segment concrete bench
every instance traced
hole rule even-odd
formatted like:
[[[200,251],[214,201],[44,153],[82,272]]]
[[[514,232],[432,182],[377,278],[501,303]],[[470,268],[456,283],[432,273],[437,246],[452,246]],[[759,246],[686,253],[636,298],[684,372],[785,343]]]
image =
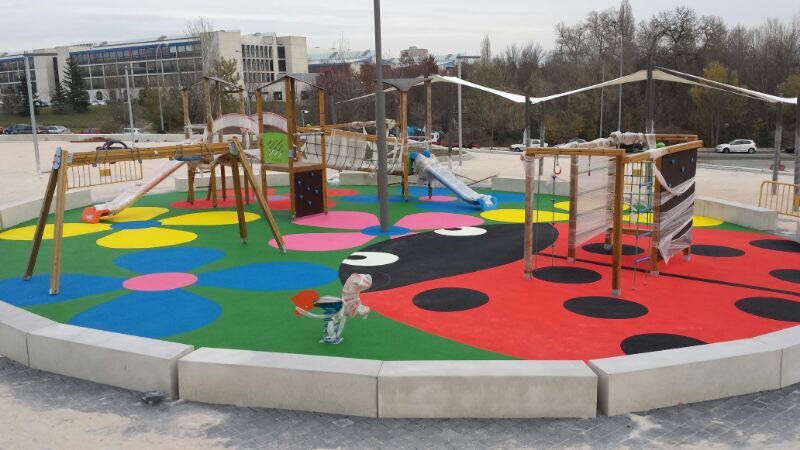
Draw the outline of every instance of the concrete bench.
[[[370,417],[377,417],[377,377],[382,361],[292,354],[208,348],[202,348],[182,358],[179,362],[179,374],[182,399],[209,403],[297,410]]]
[[[488,418],[570,417],[594,417],[596,413],[597,391],[597,376],[581,361],[386,361],[383,365],[378,376],[378,416],[390,418],[439,418],[443,417]]]
[[[753,339],[733,341],[588,361],[589,365],[599,376],[599,407],[608,416],[709,400],[779,388],[781,381],[781,350]]]
[[[179,358],[191,352],[194,347],[187,345],[61,324],[55,324],[48,327],[33,331],[28,334],[29,367],[68,376],[137,391],[159,390],[174,398],[178,396],[177,362]]]
[[[373,172],[347,171],[343,171],[339,173],[339,185],[346,185],[359,186],[368,185],[377,185],[377,173]],[[403,179],[396,175],[388,175],[389,183],[398,183]]]
[[[753,338],[755,340],[780,349],[782,350],[780,387],[785,387],[796,383],[800,383],[800,325],[794,327],[767,334]]]
[[[0,301],[0,354],[11,359],[27,366],[29,365],[27,338],[28,333],[53,325],[53,321]]]
[[[778,228],[778,215],[777,211],[772,210],[738,202],[707,197],[699,196],[695,197],[694,211],[695,215],[710,217],[758,230],[774,230]]]
[[[29,220],[38,218],[43,202],[43,198],[39,198],[16,202],[4,205],[0,205],[0,229],[7,229]],[[66,210],[88,206],[92,204],[90,189],[68,190],[66,196],[65,208]],[[55,212],[56,203],[55,200],[51,203],[50,213]]]
[[[521,193],[525,192],[525,177],[504,177],[496,176],[491,179],[491,189],[497,191],[504,191]],[[569,196],[570,186],[569,181],[556,180],[555,189],[555,195],[564,196]],[[542,194],[553,194],[553,189],[552,180],[548,177],[542,177],[540,184],[540,189]]]

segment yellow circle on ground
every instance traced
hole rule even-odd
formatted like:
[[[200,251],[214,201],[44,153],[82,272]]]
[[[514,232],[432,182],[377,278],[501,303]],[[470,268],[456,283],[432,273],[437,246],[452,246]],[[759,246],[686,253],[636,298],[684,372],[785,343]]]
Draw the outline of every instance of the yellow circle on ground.
[[[495,210],[486,211],[479,214],[486,219],[500,222],[513,223],[525,223],[525,216],[524,209],[497,209]],[[538,223],[557,221],[565,221],[569,219],[569,215],[564,213],[537,210],[533,210],[533,222]]]
[[[164,225],[206,226],[225,225],[230,225],[239,223],[236,211],[211,211],[209,212],[197,212],[164,219],[159,221]],[[259,215],[254,213],[246,212],[244,214],[246,222],[251,222],[260,219]]]
[[[127,229],[121,230],[101,238],[96,241],[97,244],[103,247],[119,249],[139,249],[154,248],[178,245],[193,241],[198,237],[195,233],[185,231],[156,227],[151,228],[137,229]]]
[[[562,201],[554,204],[554,207],[562,210],[569,211],[570,205],[570,201]],[[623,211],[626,211],[630,209],[630,206],[627,204],[623,204]]]
[[[63,237],[69,237],[83,235],[109,230],[111,226],[107,224],[65,223],[63,229]],[[0,232],[0,239],[23,241],[29,241],[33,240],[36,228],[36,225],[23,227]],[[47,224],[44,230],[43,239],[48,240],[53,238],[54,228],[53,224]]]
[[[103,221],[118,222],[145,221],[150,220],[170,211],[166,208],[158,207],[128,207],[117,214],[112,216],[102,218]]]
[[[711,227],[720,225],[725,222],[721,220],[716,219],[704,216],[695,215],[693,218],[693,227]]]

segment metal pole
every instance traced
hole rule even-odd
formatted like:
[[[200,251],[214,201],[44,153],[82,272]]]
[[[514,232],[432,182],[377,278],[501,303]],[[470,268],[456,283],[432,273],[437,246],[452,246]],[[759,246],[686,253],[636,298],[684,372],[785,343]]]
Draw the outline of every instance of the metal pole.
[[[376,82],[375,86],[376,94],[375,107],[376,127],[378,154],[378,194],[380,209],[379,217],[381,230],[385,232],[389,230],[388,203],[388,183],[387,150],[385,131],[385,99],[383,81],[382,64],[381,28],[380,5],[380,0],[373,0],[374,8],[375,57],[376,67]]]
[[[129,75],[129,67],[125,65],[124,70],[125,70],[126,90],[128,105],[129,118],[131,133],[132,147],[135,147],[134,124],[133,114],[132,109],[132,105]]]
[[[545,147],[545,102],[541,103],[540,126],[539,134],[540,142],[540,147]],[[543,176],[544,166],[544,158],[539,158],[539,176]]]
[[[603,137],[604,101],[604,87],[601,87],[600,94],[600,109],[599,130],[598,139]],[[602,60],[601,79],[601,83],[605,83],[605,60],[603,57],[602,49],[601,48],[600,56]]]
[[[24,62],[28,95],[29,110],[32,130],[32,137],[35,155],[36,169],[38,173],[41,173],[41,166],[38,142],[37,126],[36,122],[31,79],[29,57],[24,55]]]
[[[653,134],[655,133],[654,128],[655,100],[655,89],[653,77],[653,67],[652,54],[648,57],[647,80],[647,106],[646,133]]]
[[[524,111],[525,117],[525,136],[524,143],[526,148],[530,146],[531,134],[531,109],[530,98],[527,94],[525,97],[525,107]]]
[[[796,118],[794,140],[794,153],[795,157],[794,162],[794,184],[796,185],[795,189],[794,210],[797,211],[800,207],[800,186],[800,175],[800,101],[796,107],[795,114]]]
[[[458,146],[459,150],[458,155],[459,166],[463,166],[463,143],[462,120],[462,87],[460,82],[457,87],[457,95],[458,117]],[[459,58],[457,58],[457,75],[460,80],[462,76],[462,60]]]
[[[619,85],[619,95],[618,118],[618,131],[622,131],[621,123],[622,119],[622,109],[623,89],[623,85],[621,82]],[[620,35],[620,79],[623,75],[623,36]]]
[[[162,133],[165,132],[163,113],[162,107],[161,88],[161,79],[163,76],[163,60],[161,57],[161,49],[164,44],[160,44],[158,49],[159,53],[160,67],[161,65],[160,75],[157,79],[158,83],[158,101],[160,120],[160,128]]]
[[[776,122],[776,126],[774,142],[774,155],[772,177],[772,182],[777,182],[780,166],[780,152],[782,136],[783,107],[783,103],[778,103],[777,107],[778,107]],[[772,190],[772,194],[775,195],[777,191],[777,185],[773,183]],[[783,96],[783,94],[779,94],[779,96]]]

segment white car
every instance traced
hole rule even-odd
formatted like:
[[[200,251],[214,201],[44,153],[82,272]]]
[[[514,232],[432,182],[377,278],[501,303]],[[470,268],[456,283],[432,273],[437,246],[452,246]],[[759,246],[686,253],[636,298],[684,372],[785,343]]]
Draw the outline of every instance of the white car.
[[[44,128],[46,129],[48,134],[71,134],[72,132],[67,128],[63,126],[48,126]]]
[[[741,152],[748,153],[755,153],[757,149],[757,146],[753,140],[742,139],[738,139],[727,143],[716,146],[715,151],[721,153]]]
[[[513,144],[509,146],[509,151],[521,152],[525,151],[526,147],[527,146],[523,143],[519,144]],[[530,147],[546,147],[549,145],[545,142],[542,146],[539,139],[530,139]]]
[[[141,134],[142,132],[143,131],[139,128],[132,128],[134,129],[128,128],[124,128],[123,130],[123,134],[130,134],[132,133],[137,134]]]
[[[107,104],[108,103],[104,100],[91,100],[90,103],[91,105],[96,106],[106,106]]]

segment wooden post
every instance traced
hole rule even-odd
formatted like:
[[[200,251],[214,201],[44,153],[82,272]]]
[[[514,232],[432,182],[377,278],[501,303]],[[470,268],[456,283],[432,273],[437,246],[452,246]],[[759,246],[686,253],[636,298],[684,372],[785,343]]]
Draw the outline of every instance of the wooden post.
[[[625,165],[623,156],[615,156],[615,179],[613,219],[612,231],[613,237],[613,256],[612,279],[612,295],[617,296],[621,295],[621,268],[622,246],[622,214],[624,186],[624,177]]]
[[[195,167],[191,164],[187,164],[187,176],[188,184],[187,201],[190,205],[194,203],[195,192],[194,191],[195,171]]]
[[[62,150],[59,169],[58,168],[56,195],[56,206],[53,239],[53,253],[50,282],[50,295],[56,295],[59,291],[62,250],[64,217],[66,199],[67,183],[67,171],[69,152]]]
[[[651,275],[659,275],[659,255],[658,244],[660,236],[660,225],[661,203],[661,198],[662,188],[659,182],[654,177],[653,188],[653,195],[651,229],[651,239],[652,245],[650,249],[650,271]],[[659,158],[653,163],[660,172],[662,166],[663,158]]]
[[[534,204],[533,185],[533,161],[525,161],[523,155],[523,164],[525,164],[525,199],[524,216],[525,220],[524,237],[523,243],[524,247],[524,274],[526,278],[531,278],[533,272],[532,261],[533,244],[532,239],[533,215]]]
[[[208,132],[207,134],[209,143],[213,142],[213,136],[212,131],[213,125],[212,108],[210,86],[209,79],[204,77],[203,81],[204,97],[206,120],[206,124]]]
[[[324,128],[326,123],[325,100],[325,90],[320,88],[318,91],[319,103],[319,123],[322,133],[320,136],[320,148],[322,169],[323,212],[328,213],[327,178],[327,167],[326,144],[326,137],[324,133]]]
[[[287,131],[289,146],[288,164],[290,191],[291,213],[292,218],[296,218],[295,187],[294,161],[297,156],[296,153],[298,149],[296,131],[297,127],[296,122],[296,117],[294,91],[294,81],[291,77],[285,76],[284,81],[286,108]]]
[[[191,135],[191,125],[189,111],[189,102],[188,89],[185,87],[181,88],[182,102],[183,113],[184,129],[184,138],[189,139]]]
[[[245,114],[244,89],[243,88],[238,91],[239,99],[239,112],[243,117]],[[244,184],[244,195],[245,203],[249,204],[250,200],[250,188],[249,184],[245,182],[243,173],[242,183]],[[241,140],[248,149],[249,147],[249,135],[243,128],[241,131]],[[249,164],[249,161],[245,159],[242,159],[242,164]]]
[[[246,243],[247,235],[246,224],[243,207],[242,192],[240,182],[241,181],[238,168],[239,156],[235,153],[239,153],[234,143],[230,143],[231,155],[230,162],[234,187],[237,213],[238,218],[241,241]]]
[[[221,96],[222,87],[219,81],[215,81],[216,90],[217,98],[217,118],[221,118],[223,110],[222,107],[222,94]],[[220,129],[218,132],[218,142],[222,143],[224,140],[223,132],[224,134],[224,129]]]
[[[237,150],[237,156],[242,163],[243,171],[246,179],[252,186],[257,199],[263,211],[271,229],[273,235],[280,249],[284,252],[286,251],[285,245],[280,231],[268,205],[266,194],[257,188],[255,177],[248,165],[244,164],[244,159],[240,143],[234,140],[234,144]]]
[[[61,164],[61,148],[59,147],[56,151],[45,193],[36,228],[28,261],[24,275],[24,281],[29,281],[33,274],[45,228],[47,220],[56,188]]]
[[[401,158],[402,164],[402,193],[404,200],[408,201],[409,193],[409,167],[408,138],[407,134],[408,127],[407,122],[408,124],[408,91],[400,91],[400,132],[399,137],[402,150]]]
[[[220,162],[219,166],[220,170],[220,180],[221,188],[222,192],[221,193],[223,200],[227,200],[227,190],[226,173],[225,166],[224,162]]]
[[[432,135],[432,123],[433,125],[432,116],[432,80],[428,79],[425,81],[426,103],[426,140],[430,142]],[[427,147],[430,148],[430,143]]]
[[[263,92],[261,88],[256,90],[256,96],[257,100],[256,111],[258,123],[258,147],[260,151],[260,159],[261,163],[260,168],[261,189],[265,196],[267,196],[267,174],[266,163],[264,159],[264,121],[263,117],[264,113],[263,108]]]
[[[577,235],[577,208],[578,206],[577,195],[579,187],[578,182],[579,173],[578,156],[574,155],[570,157],[570,182],[569,205],[568,257],[568,262],[575,262],[576,257]]]

